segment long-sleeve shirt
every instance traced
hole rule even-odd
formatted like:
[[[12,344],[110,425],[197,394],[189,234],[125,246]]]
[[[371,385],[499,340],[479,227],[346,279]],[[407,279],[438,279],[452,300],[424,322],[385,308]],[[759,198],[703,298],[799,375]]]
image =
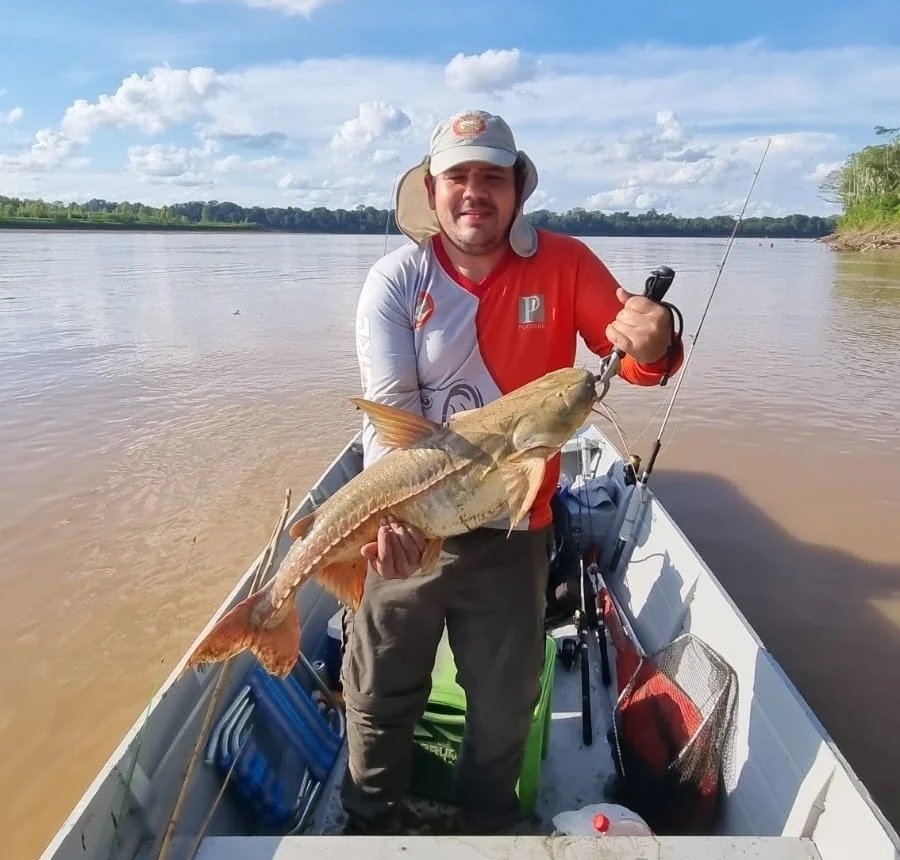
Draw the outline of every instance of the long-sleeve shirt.
[[[540,230],[538,251],[530,258],[521,258],[511,250],[480,284],[468,280],[453,267],[438,235],[419,245],[408,244],[383,257],[370,269],[359,298],[356,323],[356,343],[364,397],[420,414],[442,424],[455,412],[480,406],[552,370],[574,365],[578,335],[592,352],[605,357],[613,347],[604,333],[622,306],[616,295],[617,282],[603,262],[579,239]],[[559,455],[549,461],[544,480],[530,512],[519,527],[538,528],[551,522],[550,500],[559,479]],[[628,355],[620,363],[619,376],[636,385],[656,385],[666,370],[675,371],[683,359],[680,351],[673,367],[667,357],[651,365],[640,365]],[[363,423],[364,464],[368,464],[385,453],[367,419]]]

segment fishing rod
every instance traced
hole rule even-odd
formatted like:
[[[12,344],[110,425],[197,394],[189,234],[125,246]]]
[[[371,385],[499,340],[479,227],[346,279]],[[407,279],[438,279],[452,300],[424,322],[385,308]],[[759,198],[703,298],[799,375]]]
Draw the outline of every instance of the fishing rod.
[[[626,546],[632,538],[638,511],[643,501],[643,491],[646,486],[662,444],[662,438],[675,402],[685,377],[688,366],[732,246],[771,143],[769,138],[752,180],[739,215],[719,266],[719,270],[697,328],[689,347],[662,422],[647,465],[639,476],[636,475],[636,485],[632,493],[616,546],[606,571],[611,572],[615,570]],[[608,377],[605,381],[608,388]]]
[[[383,254],[386,255],[387,249],[391,216],[394,212],[394,203],[396,194],[397,184],[400,177],[400,172],[398,171],[394,179],[386,217]]]
[[[590,687],[589,640],[594,637],[600,647],[601,675],[604,686],[611,684],[611,674],[605,636],[605,623],[601,613],[597,611],[596,601],[598,590],[594,577],[600,580],[599,565],[595,559],[586,569],[583,549],[577,536],[575,541],[579,562],[580,604],[576,614],[577,654],[580,658],[581,670],[582,733],[583,743],[587,746],[592,745],[593,733]],[[669,266],[660,266],[652,272],[644,283],[643,296],[660,303],[673,281],[675,273]],[[611,354],[604,358],[600,371],[595,377],[595,385],[603,386],[597,400],[605,396],[625,354],[621,349],[614,348]],[[582,471],[586,478],[589,471],[583,438],[581,442]],[[593,545],[593,533],[589,543]]]

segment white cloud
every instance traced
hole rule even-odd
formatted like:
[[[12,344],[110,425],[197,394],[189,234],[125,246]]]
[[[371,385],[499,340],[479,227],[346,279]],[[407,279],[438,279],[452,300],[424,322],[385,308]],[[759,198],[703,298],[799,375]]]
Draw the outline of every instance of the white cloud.
[[[398,162],[400,158],[399,153],[395,150],[390,150],[376,149],[372,155],[372,161],[374,165],[390,164]]]
[[[337,0],[242,0],[248,7],[273,10],[289,15],[299,15],[308,17],[317,9],[335,2]]]
[[[817,132],[794,132],[769,135],[771,139],[770,154],[777,156],[809,155],[825,151],[839,142],[839,136],[833,133]],[[767,140],[766,135],[743,138],[736,142],[732,150],[732,154],[739,157],[757,161],[761,158]]]
[[[369,205],[379,208],[386,208],[389,204],[385,190],[374,176],[340,176],[336,178],[311,178],[307,175],[288,172],[281,177],[277,184],[287,201],[279,204],[303,207],[324,206],[332,208],[352,209],[359,205]]]
[[[539,195],[529,203],[563,211],[599,194],[603,203],[670,200],[675,214],[702,214],[717,202],[742,199],[770,134],[773,142],[753,198],[792,210],[825,215],[836,208],[819,197],[815,177],[820,165],[839,163],[851,152],[876,141],[872,128],[889,115],[890,97],[875,82],[900,78],[900,48],[775,51],[753,43],[706,48],[630,47],[600,53],[532,55],[527,62],[514,51],[429,60],[376,57],[335,58],[261,64],[234,69],[142,69],[105,96],[90,96],[59,112],[64,121],[15,153],[0,156],[0,180],[7,189],[24,187],[51,200],[62,190],[162,203],[180,193],[174,186],[145,184],[154,176],[138,168],[175,170],[180,156],[143,153],[126,172],[127,145],[159,145],[191,151],[212,140],[220,147],[213,155],[194,156],[194,174],[187,162],[167,178],[209,176],[219,200],[268,205],[315,199],[322,205],[387,204],[396,172],[421,160],[435,122],[469,107],[498,111],[511,123],[518,143],[536,162],[540,175]],[[104,127],[122,128],[122,149],[95,149],[90,136]],[[268,168],[247,159],[255,151],[284,159]],[[90,170],[74,171],[75,154],[92,158]],[[279,188],[276,177],[290,175],[297,184]],[[361,180],[358,186],[338,185],[342,176]],[[197,134],[195,146],[185,145],[184,131]]]
[[[189,148],[159,144],[129,147],[127,171],[143,181],[169,183],[190,186],[198,186],[212,184],[207,171],[210,169],[209,158],[215,150],[215,145],[209,142],[202,148]]]
[[[834,161],[818,163],[812,171],[806,174],[806,178],[814,182],[819,183],[825,180],[830,174],[839,169],[844,165],[845,161]]]
[[[410,125],[410,119],[408,115],[393,105],[380,101],[367,101],[358,106],[357,116],[343,123],[332,139],[330,146],[333,153],[343,156],[355,156],[375,141],[393,132],[401,131]]]
[[[585,209],[608,212],[632,210],[667,209],[672,206],[672,197],[642,190],[639,181],[633,178],[624,185],[609,191],[594,194],[587,198],[584,204]]]
[[[762,217],[782,217],[797,213],[797,209],[780,205],[768,200],[752,199],[747,203],[743,218]],[[711,217],[718,215],[726,215],[737,218],[740,214],[746,198],[741,196],[740,198],[720,199],[715,200],[698,213],[702,216]]]
[[[308,18],[318,9],[341,0],[231,0],[247,7],[279,12],[289,16],[302,16]],[[211,0],[181,0],[186,3],[209,2]]]
[[[196,67],[188,70],[156,67],[146,75],[133,74],[126,78],[112,96],[102,94],[94,104],[82,99],[76,100],[66,111],[61,124],[62,131],[72,140],[86,143],[97,128],[111,126],[122,128],[132,126],[148,134],[157,134],[172,126],[202,116],[208,99],[221,87],[219,77],[212,68]]]
[[[11,125],[21,120],[24,115],[24,110],[20,107],[15,107],[4,114],[0,112],[0,125],[7,124]]]
[[[656,113],[655,128],[637,130],[621,134],[611,141],[605,141],[602,137],[585,139],[579,142],[578,147],[580,151],[590,154],[596,153],[605,161],[634,162],[661,158],[675,157],[678,161],[691,159],[677,159],[680,149],[683,155],[683,146],[690,137],[683,127],[681,122],[672,110],[661,110]]]
[[[552,210],[556,203],[556,198],[543,189],[538,188],[527,201],[524,208],[526,212],[531,212],[542,209]]]
[[[245,133],[217,131],[216,129],[205,126],[201,126],[198,130],[198,136],[203,140],[211,139],[225,143],[231,143],[253,149],[274,149],[283,145],[287,141],[287,136],[280,132],[271,131],[260,133]]]
[[[240,156],[233,154],[214,162],[213,169],[221,173],[266,173],[284,164],[284,159],[273,156],[252,160],[248,160]]]
[[[287,190],[324,190],[335,189],[366,188],[370,184],[370,179],[344,176],[337,179],[310,179],[303,176],[296,176],[290,172],[281,177],[278,183],[278,187]]]
[[[638,166],[635,171],[636,176],[642,181],[664,186],[689,186],[716,183],[730,173],[739,173],[746,168],[747,163],[738,159],[717,156],[685,163],[664,160],[646,163]]]
[[[15,156],[0,156],[0,167],[27,172],[38,172],[51,170],[59,165],[71,154],[73,147],[72,141],[62,134],[51,129],[42,129],[35,133],[35,142],[26,153]]]
[[[519,82],[529,79],[534,72],[523,63],[520,49],[504,50],[495,50],[491,49],[477,55],[456,54],[447,65],[444,71],[445,80],[448,87],[464,92],[487,92],[504,90]]]
[[[686,149],[673,153],[666,153],[664,157],[669,161],[694,162],[711,157],[712,153],[714,149],[714,145],[704,145],[685,148]]]

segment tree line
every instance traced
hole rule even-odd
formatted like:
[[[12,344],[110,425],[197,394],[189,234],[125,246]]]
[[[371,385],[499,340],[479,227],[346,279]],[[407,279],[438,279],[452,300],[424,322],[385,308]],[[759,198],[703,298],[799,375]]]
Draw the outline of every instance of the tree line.
[[[92,199],[84,203],[67,203],[0,196],[0,227],[102,228],[121,229],[232,229],[311,233],[366,234],[399,233],[392,211],[360,205],[353,209],[240,206],[231,202],[197,201],[153,207],[145,204]],[[635,214],[625,212],[605,213],[576,208],[561,214],[542,209],[528,213],[528,220],[537,227],[578,236],[718,237],[731,235],[736,219],[725,215],[709,217],[681,217],[652,210]],[[742,236],[758,238],[820,238],[834,231],[837,218],[794,214],[783,217],[744,218],[739,232]]]
[[[853,229],[884,226],[900,232],[900,127],[875,126],[875,135],[884,139],[883,143],[872,144],[852,153],[841,167],[831,173],[819,188],[826,200],[840,203],[843,210],[839,223],[841,229]]]

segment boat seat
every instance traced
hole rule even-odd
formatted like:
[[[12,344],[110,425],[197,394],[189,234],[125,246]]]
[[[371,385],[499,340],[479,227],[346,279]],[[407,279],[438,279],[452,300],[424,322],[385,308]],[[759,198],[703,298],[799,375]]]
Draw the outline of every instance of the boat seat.
[[[263,829],[282,832],[286,829],[297,830],[303,826],[323,785],[331,773],[343,742],[343,722],[335,712],[338,727],[326,716],[300,681],[293,673],[282,679],[271,675],[257,663],[248,672],[238,693],[229,705],[211,733],[206,760],[208,764],[214,764],[252,811]]]

